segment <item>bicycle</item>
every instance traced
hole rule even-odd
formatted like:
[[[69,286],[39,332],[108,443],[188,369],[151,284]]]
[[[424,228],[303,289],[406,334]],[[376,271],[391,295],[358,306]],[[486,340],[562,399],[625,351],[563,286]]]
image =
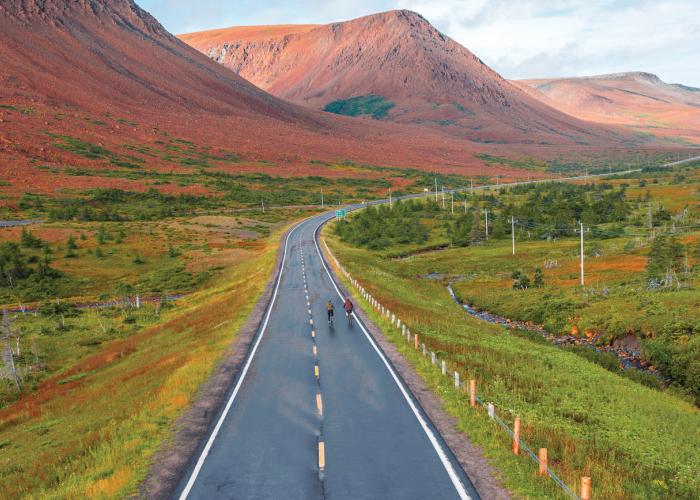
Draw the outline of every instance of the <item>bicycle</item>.
[[[351,311],[346,310],[346,316],[348,323],[349,326],[352,326],[352,321],[353,323],[352,316],[352,311],[350,310]]]

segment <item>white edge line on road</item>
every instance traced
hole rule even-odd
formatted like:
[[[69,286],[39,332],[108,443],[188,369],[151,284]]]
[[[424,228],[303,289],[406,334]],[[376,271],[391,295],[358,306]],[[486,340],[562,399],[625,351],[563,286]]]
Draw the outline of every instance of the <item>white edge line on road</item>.
[[[353,316],[368,340],[381,359],[394,380],[428,438],[437,454],[459,496],[463,500],[471,500],[447,455],[441,445],[416,406],[413,400],[400,380],[384,355],[355,313],[353,311]],[[321,222],[316,228],[314,232],[314,243],[323,267],[328,275],[332,284],[340,298],[344,298],[327,267],[320,250],[316,236],[316,234],[321,226],[330,219]]]
[[[300,222],[290,230],[285,239],[284,251],[279,273],[272,298],[268,306],[265,318],[256,341],[247,359],[240,376],[232,393],[203,450],[199,457],[190,477],[185,487],[179,497],[180,500],[185,500],[189,494],[194,484],[208,454],[233,403],[241,387],[267,327],[268,321],[275,302],[283,274],[287,253],[289,239],[293,232],[309,219]]]

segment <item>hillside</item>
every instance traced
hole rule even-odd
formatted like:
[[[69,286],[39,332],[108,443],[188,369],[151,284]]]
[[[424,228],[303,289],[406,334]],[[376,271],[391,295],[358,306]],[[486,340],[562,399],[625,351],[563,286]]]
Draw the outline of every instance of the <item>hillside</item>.
[[[622,136],[567,116],[534,99],[502,78],[467,49],[441,33],[422,17],[412,11],[398,10],[326,25],[240,27],[181,35],[181,39],[271,94],[298,104],[353,115],[366,115],[402,123],[416,123],[430,126],[459,137],[481,142],[570,144],[579,143],[608,143]]]
[[[636,72],[574,78],[525,80],[512,82],[543,102],[575,117],[603,124],[613,124],[627,126],[639,132],[661,136],[680,143],[700,143],[700,89],[677,84],[667,84],[653,74]]]
[[[48,0],[0,1],[0,64],[3,69],[0,81],[0,178],[5,196],[17,197],[26,191],[53,193],[60,189],[117,186],[145,190],[151,184],[113,180],[120,176],[110,171],[111,178],[82,175],[63,176],[64,166],[112,171],[114,160],[145,165],[141,175],[152,171],[189,172],[187,158],[175,158],[166,151],[169,141],[183,140],[203,148],[223,148],[238,159],[237,163],[215,167],[232,173],[265,171],[269,175],[338,175],[338,170],[324,166],[326,162],[350,161],[375,165],[427,168],[464,173],[479,172],[486,168],[504,176],[516,171],[505,166],[487,166],[473,155],[489,150],[427,130],[377,122],[369,124],[304,108],[271,96],[172,36],[151,16],[130,0]],[[205,188],[192,185],[184,189],[172,183],[171,190],[201,193]],[[365,175],[348,170],[348,177]]]

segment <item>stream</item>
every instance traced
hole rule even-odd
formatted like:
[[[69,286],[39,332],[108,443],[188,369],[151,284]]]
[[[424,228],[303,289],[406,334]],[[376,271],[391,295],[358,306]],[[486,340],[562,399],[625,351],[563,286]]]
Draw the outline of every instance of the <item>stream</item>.
[[[460,305],[468,315],[487,322],[504,326],[510,329],[519,329],[537,333],[541,335],[552,344],[560,347],[581,346],[589,348],[600,353],[610,353],[616,356],[622,370],[634,369],[651,374],[664,381],[668,379],[662,375],[657,368],[643,358],[640,351],[631,347],[623,340],[607,346],[597,346],[595,342],[596,338],[590,339],[584,336],[580,337],[571,335],[555,335],[545,330],[543,326],[528,322],[510,319],[485,311],[479,310],[471,305],[462,303],[456,296],[451,285],[447,285],[447,289],[453,301]]]

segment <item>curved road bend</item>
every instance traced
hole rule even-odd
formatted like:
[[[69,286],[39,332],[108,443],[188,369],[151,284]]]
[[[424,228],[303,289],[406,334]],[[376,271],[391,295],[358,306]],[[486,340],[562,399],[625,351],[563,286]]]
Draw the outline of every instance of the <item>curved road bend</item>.
[[[182,479],[176,494],[182,499],[325,499],[438,499],[479,498],[473,486],[435,429],[357,319],[350,326],[345,317],[340,296],[321,259],[315,236],[317,227],[332,216],[325,214],[300,223],[289,235],[285,243],[285,257],[273,301],[239,378],[231,391],[225,408],[187,474]],[[327,324],[324,303],[332,298],[336,312],[334,327]],[[319,442],[323,442],[325,467],[319,471]]]

